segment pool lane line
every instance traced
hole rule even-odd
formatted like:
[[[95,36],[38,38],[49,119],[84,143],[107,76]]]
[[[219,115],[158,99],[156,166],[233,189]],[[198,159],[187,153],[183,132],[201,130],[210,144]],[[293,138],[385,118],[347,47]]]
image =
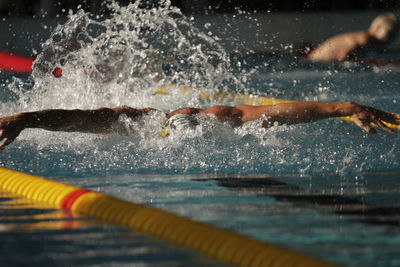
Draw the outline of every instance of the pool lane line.
[[[9,53],[4,51],[0,51],[0,70],[3,70],[11,72],[24,73],[31,73],[32,71],[32,65],[34,61],[34,58],[30,58],[13,54],[14,53]]]
[[[310,191],[299,186],[283,182],[270,177],[258,178],[249,178],[225,177],[223,178],[201,178],[192,180],[201,182],[208,181],[215,181],[217,185],[228,189],[237,191],[244,190],[247,192],[251,192],[260,196],[271,197],[280,202],[285,202],[302,207],[317,210],[321,210],[331,212],[340,216],[344,216],[349,220],[374,225],[381,225],[399,227],[400,223],[399,219],[400,213],[400,207],[394,206],[390,206],[374,205],[356,198],[347,197],[340,195],[336,195],[312,194],[304,195]]]
[[[32,200],[48,204],[97,219],[101,221],[127,227],[132,229],[199,252],[224,262],[240,266],[269,266],[274,267],[295,266],[326,267],[336,265],[281,247],[252,239],[242,235],[210,225],[175,215],[159,209],[126,201],[107,195],[82,188],[65,184],[44,178],[0,167],[0,189],[22,196]]]
[[[153,91],[157,94],[170,94],[172,89],[180,89],[183,93],[187,93],[191,91],[196,91],[201,99],[218,101],[237,102],[241,104],[252,105],[261,105],[259,106],[268,105],[273,105],[281,103],[289,103],[300,102],[298,101],[273,98],[252,94],[243,94],[239,93],[223,92],[215,90],[207,90],[195,88],[175,86],[173,85],[168,85],[167,88],[157,88]],[[383,122],[384,124],[392,129],[400,130],[400,125],[392,124],[387,122]],[[353,117],[348,116],[343,117],[337,117],[337,118],[345,121],[354,123]],[[371,124],[375,127],[378,127],[374,124]]]

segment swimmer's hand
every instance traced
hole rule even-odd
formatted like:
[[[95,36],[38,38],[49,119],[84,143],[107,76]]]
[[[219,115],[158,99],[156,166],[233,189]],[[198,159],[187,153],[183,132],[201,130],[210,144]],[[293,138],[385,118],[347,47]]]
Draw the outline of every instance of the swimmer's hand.
[[[395,133],[395,131],[386,125],[385,122],[397,125],[400,125],[400,114],[387,112],[379,110],[374,108],[353,103],[347,103],[350,107],[349,115],[352,117],[355,124],[364,130],[369,133],[375,134],[377,133],[376,129],[371,126],[374,124],[379,128],[389,133]]]
[[[21,132],[25,127],[23,121],[19,119],[19,114],[17,114],[12,116],[0,117],[0,150],[2,150],[9,144],[15,140],[16,138]]]

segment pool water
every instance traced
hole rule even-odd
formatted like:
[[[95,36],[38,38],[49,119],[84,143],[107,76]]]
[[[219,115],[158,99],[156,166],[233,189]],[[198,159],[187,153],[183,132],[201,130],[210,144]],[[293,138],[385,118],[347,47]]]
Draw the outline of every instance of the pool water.
[[[133,266],[180,266],[184,265],[193,266],[224,266],[223,263],[213,261],[195,253],[127,229],[104,224],[90,218],[56,209],[39,203],[34,203],[30,201],[5,192],[0,192],[0,209],[1,217],[0,230],[1,250],[0,261],[3,266]]]
[[[34,129],[25,130],[15,142],[0,153],[0,165],[88,188],[129,200],[157,207],[191,218],[225,228],[265,241],[288,247],[325,260],[350,266],[400,266],[400,214],[399,210],[400,186],[400,134],[391,135],[382,131],[375,135],[367,134],[354,125],[337,119],[333,119],[312,123],[261,129],[258,122],[249,123],[235,129],[223,124],[205,124],[195,130],[176,132],[167,139],[159,135],[163,120],[161,113],[155,113],[147,117],[146,123],[137,123],[120,118],[131,134],[126,136],[114,134],[103,136],[74,133],[57,133]],[[57,79],[46,73],[45,56],[39,56],[34,72],[29,76],[0,72],[0,112],[2,116],[24,111],[48,108],[81,108],[114,107],[120,105],[143,107],[149,106],[168,111],[185,106],[206,107],[215,104],[237,104],[229,101],[204,100],[194,89],[184,94],[177,89],[168,95],[157,94],[154,89],[174,84],[209,90],[215,89],[228,92],[257,94],[293,100],[352,101],[389,111],[400,112],[400,67],[380,67],[357,64],[326,64],[305,62],[290,55],[276,57],[248,54],[228,54],[213,37],[194,29],[178,11],[165,8],[149,11],[139,9],[133,4],[127,7],[114,7],[118,11],[110,18],[99,23],[83,13],[72,14],[68,24],[58,27],[43,49],[60,46],[57,40],[64,38],[76,23],[87,23],[86,32],[81,36],[82,48],[48,59],[49,63],[63,68],[63,77]],[[374,55],[378,59],[400,60],[400,51]],[[111,71],[103,72],[99,70],[99,63],[111,66]]]
[[[128,200],[160,208],[174,213],[235,231],[257,239],[291,248],[326,260],[351,266],[397,266],[400,260],[398,253],[400,246],[399,219],[399,171],[384,171],[380,172],[366,172],[362,175],[342,175],[330,174],[311,176],[289,175],[190,175],[127,175],[78,178],[63,178],[63,182],[71,183],[121,197]]]

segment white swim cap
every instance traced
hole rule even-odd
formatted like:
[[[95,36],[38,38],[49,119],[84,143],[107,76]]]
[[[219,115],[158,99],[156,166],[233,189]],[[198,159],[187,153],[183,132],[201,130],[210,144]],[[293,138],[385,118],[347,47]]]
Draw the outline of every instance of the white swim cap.
[[[399,30],[399,25],[397,17],[392,13],[386,13],[375,18],[372,22],[370,26],[368,31],[376,38],[384,41],[390,37],[391,36],[388,35],[393,34]]]
[[[163,131],[161,133],[162,136],[168,136],[169,134],[169,130],[171,129],[180,130],[191,129],[195,129],[197,125],[199,125],[198,121],[194,116],[186,114],[176,114],[168,119],[165,123]]]

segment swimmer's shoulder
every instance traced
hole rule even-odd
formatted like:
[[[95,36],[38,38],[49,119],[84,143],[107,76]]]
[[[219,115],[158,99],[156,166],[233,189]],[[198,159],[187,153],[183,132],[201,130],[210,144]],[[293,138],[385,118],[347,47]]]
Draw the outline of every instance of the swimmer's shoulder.
[[[356,41],[358,45],[363,46],[367,45],[371,40],[371,36],[369,35],[367,31],[361,31],[356,33],[355,32],[354,38]]]

